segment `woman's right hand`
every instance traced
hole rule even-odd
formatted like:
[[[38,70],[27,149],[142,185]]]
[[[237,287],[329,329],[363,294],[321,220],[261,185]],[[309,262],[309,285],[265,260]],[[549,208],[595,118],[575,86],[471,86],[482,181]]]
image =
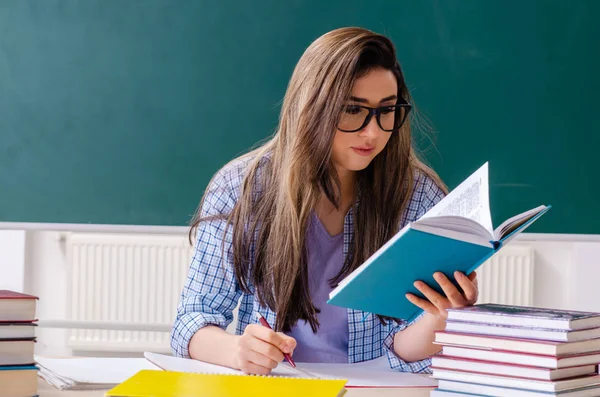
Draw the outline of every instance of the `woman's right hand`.
[[[236,353],[236,367],[247,374],[268,375],[284,358],[283,353],[288,353],[292,355],[296,345],[295,339],[279,332],[276,332],[259,324],[250,324],[245,329],[243,334],[238,337]]]

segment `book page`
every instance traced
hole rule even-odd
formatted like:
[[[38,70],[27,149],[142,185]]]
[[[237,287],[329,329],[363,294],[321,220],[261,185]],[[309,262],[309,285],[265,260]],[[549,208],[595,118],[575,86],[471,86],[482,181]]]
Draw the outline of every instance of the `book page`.
[[[502,239],[504,237],[520,227],[523,224],[527,222],[527,221],[546,209],[547,207],[543,205],[537,207],[520,214],[514,216],[508,219],[501,224],[495,231],[495,235],[498,240]]]
[[[452,191],[443,199],[426,213],[421,219],[430,218],[441,216],[458,216],[470,219],[479,223],[489,232],[491,238],[494,234],[489,203],[489,181],[488,164],[487,162]]]

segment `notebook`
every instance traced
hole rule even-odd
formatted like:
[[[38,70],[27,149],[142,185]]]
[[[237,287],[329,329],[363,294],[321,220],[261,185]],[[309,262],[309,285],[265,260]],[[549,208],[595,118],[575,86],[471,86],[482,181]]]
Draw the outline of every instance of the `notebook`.
[[[469,275],[516,236],[547,212],[552,207],[542,205],[508,219],[497,228],[493,230],[489,201],[488,163],[487,162],[418,220],[407,225],[378,250],[364,263],[343,280],[330,294],[329,304],[411,321],[423,311],[406,299],[405,294],[410,293],[425,298],[413,285],[414,281],[421,280],[443,295],[442,290],[432,277],[435,272],[442,272],[457,285],[452,274],[457,270]]]
[[[346,388],[359,387],[380,387],[384,388],[417,387],[435,387],[437,384],[436,380],[427,375],[400,372],[390,369],[387,358],[383,356],[376,359],[359,363],[347,364],[307,363],[296,363],[301,372],[294,369],[286,363],[282,363],[272,372],[272,376],[283,377],[294,377],[298,378],[307,377],[326,379],[347,379]],[[146,352],[144,355],[146,359],[158,367],[168,371],[211,374],[243,375],[242,372],[233,369],[196,360],[180,358],[166,355]]]
[[[195,397],[283,397],[332,397],[341,396],[344,392],[345,380],[306,378],[276,377],[203,374],[163,371],[142,370],[121,384],[107,392],[105,396],[114,397],[174,397],[178,396]]]

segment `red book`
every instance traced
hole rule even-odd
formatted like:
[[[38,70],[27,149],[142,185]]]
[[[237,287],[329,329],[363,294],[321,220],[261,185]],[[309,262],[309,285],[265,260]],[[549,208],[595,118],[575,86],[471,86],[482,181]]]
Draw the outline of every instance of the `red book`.
[[[38,297],[7,290],[0,290],[0,322],[31,322],[35,320],[36,302],[37,304]]]

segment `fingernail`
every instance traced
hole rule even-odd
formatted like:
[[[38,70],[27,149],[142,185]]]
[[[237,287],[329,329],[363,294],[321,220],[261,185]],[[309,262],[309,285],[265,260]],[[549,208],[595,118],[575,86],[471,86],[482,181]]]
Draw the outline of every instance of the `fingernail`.
[[[441,273],[436,273],[435,272],[434,277],[436,280],[440,280],[442,278]]]

